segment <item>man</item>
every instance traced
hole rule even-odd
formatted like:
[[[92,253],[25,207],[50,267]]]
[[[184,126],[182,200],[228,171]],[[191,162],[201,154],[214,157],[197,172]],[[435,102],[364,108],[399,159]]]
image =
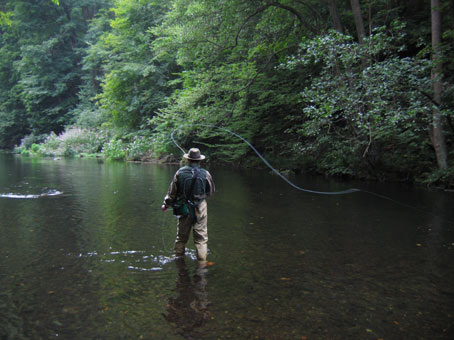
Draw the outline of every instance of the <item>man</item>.
[[[183,256],[185,252],[185,246],[188,240],[190,233],[192,227],[193,230],[193,237],[196,249],[198,262],[206,263],[208,234],[207,231],[207,208],[206,197],[211,196],[215,191],[215,187],[210,173],[206,170],[200,167],[200,162],[206,158],[201,154],[200,150],[196,148],[192,148],[184,156],[188,163],[186,166],[180,168],[175,174],[161,208],[165,212],[170,207],[174,207],[174,212],[178,217],[177,233],[174,250],[176,256]]]

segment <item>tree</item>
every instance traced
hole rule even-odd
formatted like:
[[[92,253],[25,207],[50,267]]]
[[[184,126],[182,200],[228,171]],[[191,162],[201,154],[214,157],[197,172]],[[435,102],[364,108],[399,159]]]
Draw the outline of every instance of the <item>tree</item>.
[[[9,19],[8,25],[3,25],[1,29],[2,38],[0,42],[1,53],[0,77],[6,81],[1,84],[0,116],[5,118],[0,120],[0,142],[3,147],[10,147],[26,134],[32,133],[37,135],[52,132],[60,133],[74,119],[73,111],[77,103],[79,89],[82,83],[82,69],[81,65],[82,53],[86,46],[84,39],[88,26],[88,22],[96,11],[107,4],[107,0],[67,0],[63,1],[52,0],[6,0],[1,2]]]
[[[78,102],[72,113],[75,118],[74,123],[76,126],[88,128],[99,127],[104,123],[108,122],[111,115],[99,105],[99,101],[97,97],[102,93],[102,88],[101,84],[104,79],[103,63],[109,60],[109,52],[105,50],[100,42],[100,38],[111,30],[110,23],[112,19],[112,12],[105,8],[101,8],[98,12],[88,8],[84,11],[89,17],[93,12],[97,13],[89,22],[89,27],[84,39],[87,45],[82,52],[82,82],[78,94]]]
[[[292,117],[294,131],[302,136],[301,142],[295,144],[294,150],[303,150],[306,159],[316,159],[316,169],[324,173],[371,177],[380,177],[383,170],[395,173],[403,172],[402,176],[415,176],[417,172],[427,170],[431,152],[425,141],[427,137],[423,128],[428,122],[425,108],[432,103],[420,91],[428,91],[430,87],[428,61],[412,58],[403,58],[399,56],[401,45],[405,38],[402,25],[397,22],[393,31],[387,32],[386,26],[378,29],[361,45],[353,41],[353,37],[333,32],[322,37],[318,36],[303,45],[299,54],[288,63],[288,68],[308,67],[314,70],[318,64],[318,72],[313,71],[311,84],[304,89],[302,109],[305,115]],[[362,66],[362,55],[370,55],[370,65],[364,70]],[[417,171],[410,174],[405,170],[408,162],[412,163]]]
[[[26,134],[57,133],[72,123],[87,127],[110,126],[124,141],[133,139],[139,134],[149,134],[155,149],[163,153],[173,152],[168,135],[175,127],[193,123],[191,131],[178,136],[181,140],[205,146],[212,159],[217,157],[234,162],[253,161],[246,146],[230,136],[198,126],[199,122],[224,126],[244,136],[262,151],[268,159],[284,168],[310,168],[324,173],[380,177],[382,173],[399,173],[411,178],[431,171],[438,157],[439,168],[445,168],[453,150],[454,62],[450,57],[454,48],[454,20],[450,17],[439,17],[441,10],[434,10],[433,29],[427,20],[430,2],[401,0],[339,1],[329,0],[167,0],[0,0],[0,146],[11,146]],[[438,0],[443,9],[454,8],[453,0]],[[451,24],[450,29],[441,30],[441,20]],[[431,33],[434,33],[433,48],[429,49]],[[429,64],[431,50],[433,67]],[[429,125],[431,139],[426,135]]]
[[[246,137],[253,136],[255,144],[266,145],[269,153],[276,157],[289,153],[285,147],[286,133],[286,118],[297,110],[295,103],[299,101],[298,86],[306,81],[307,77],[278,71],[276,67],[291,52],[295,52],[302,37],[312,35],[320,31],[319,14],[313,2],[288,1],[284,2],[253,1],[246,3],[242,1],[221,1],[194,0],[190,1],[174,1],[174,9],[169,12],[158,33],[160,37],[155,44],[156,51],[165,55],[173,54],[183,71],[178,79],[172,83],[175,90],[168,107],[160,112],[152,124],[155,131],[164,126],[166,132],[170,126],[180,125],[186,121],[192,122],[201,121],[223,125],[241,133]],[[236,140],[217,131],[199,131],[199,139],[206,145],[224,144],[224,149],[215,148],[211,151],[226,159],[237,160],[245,155],[247,148]],[[284,136],[280,141],[272,136]]]
[[[174,71],[174,61],[168,61],[157,62],[153,55],[150,48],[155,38],[153,29],[161,20],[168,7],[168,1],[148,0],[135,1],[127,0],[118,0],[112,9],[114,16],[110,21],[110,30],[101,35],[97,44],[92,47],[92,51],[102,54],[105,58],[102,65],[104,76],[102,83],[102,91],[98,97],[101,105],[111,116],[114,123],[119,127],[130,129],[144,129],[147,119],[153,117],[158,108],[162,107],[169,90],[165,86],[170,74]]]
[[[432,72],[433,91],[435,106],[432,112],[431,137],[437,158],[438,167],[442,170],[447,169],[447,152],[443,129],[443,119],[440,114],[440,110],[442,94],[442,73],[441,38],[441,19],[440,0],[431,0],[432,45],[432,60],[434,65]]]
[[[328,0],[328,3],[330,15],[332,23],[334,29],[340,33],[344,33],[344,32],[339,15],[337,8],[336,1],[337,0]]]
[[[366,36],[365,31],[359,0],[350,0],[351,2],[351,6],[354,17],[354,20],[356,28],[358,40],[360,45],[363,45],[364,41],[364,37]]]
[[[12,24],[11,17],[12,13],[10,12],[6,12],[0,11],[0,26],[10,26]]]

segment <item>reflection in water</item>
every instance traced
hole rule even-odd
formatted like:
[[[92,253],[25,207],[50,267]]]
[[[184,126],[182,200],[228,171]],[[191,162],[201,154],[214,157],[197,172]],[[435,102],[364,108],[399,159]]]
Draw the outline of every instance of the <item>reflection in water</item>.
[[[199,336],[199,328],[209,319],[210,314],[207,308],[209,303],[206,291],[207,280],[206,276],[208,268],[197,265],[196,272],[191,281],[191,277],[185,262],[185,258],[176,258],[175,263],[178,270],[178,276],[175,289],[178,295],[175,297],[169,297],[167,312],[164,316],[167,321],[175,324],[178,330],[181,335],[190,337]]]

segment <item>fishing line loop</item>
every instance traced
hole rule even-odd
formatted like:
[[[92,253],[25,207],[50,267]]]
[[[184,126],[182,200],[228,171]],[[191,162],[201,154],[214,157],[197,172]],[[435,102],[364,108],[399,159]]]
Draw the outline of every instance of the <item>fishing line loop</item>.
[[[303,188],[295,184],[291,181],[285,176],[271,165],[260,153],[252,144],[240,135],[226,128],[214,125],[209,124],[197,123],[189,124],[185,126],[191,126],[195,125],[218,129],[228,133],[238,138],[249,146],[257,155],[274,173],[280,177],[287,183],[294,188],[300,191],[316,194],[329,195],[339,195],[352,193],[361,191],[360,189],[352,188],[341,191],[330,192],[320,191],[311,190]],[[170,135],[171,139],[176,146],[184,153],[187,153],[183,148],[179,146],[173,136],[175,132],[184,126],[180,126],[172,131]]]
[[[224,131],[238,138],[249,146],[257,155],[274,173],[280,177],[287,183],[294,188],[301,191],[314,194],[327,195],[340,195],[353,193],[357,192],[361,192],[372,195],[379,198],[387,200],[404,207],[436,217],[441,217],[433,213],[416,207],[398,201],[389,197],[373,192],[356,188],[352,188],[341,191],[328,192],[322,191],[311,190],[303,188],[295,184],[273,167],[260,153],[252,144],[240,135],[226,128],[210,124],[198,123],[189,123],[184,125],[181,125],[173,130],[170,135],[171,139],[176,146],[184,153],[187,152],[180,146],[178,144],[173,136],[175,132],[184,126],[188,126],[187,127],[196,125],[211,128],[213,128]]]

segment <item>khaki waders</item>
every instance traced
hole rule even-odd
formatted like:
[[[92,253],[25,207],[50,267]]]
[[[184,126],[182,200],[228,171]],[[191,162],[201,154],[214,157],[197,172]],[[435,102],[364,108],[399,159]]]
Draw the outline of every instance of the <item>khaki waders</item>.
[[[177,228],[177,235],[175,243],[175,256],[183,256],[185,253],[185,246],[190,236],[191,226],[193,230],[193,237],[197,255],[197,259],[200,261],[206,261],[207,255],[207,244],[208,240],[207,223],[207,204],[204,199],[195,210],[196,221],[194,223],[190,214],[183,217],[179,217]]]

